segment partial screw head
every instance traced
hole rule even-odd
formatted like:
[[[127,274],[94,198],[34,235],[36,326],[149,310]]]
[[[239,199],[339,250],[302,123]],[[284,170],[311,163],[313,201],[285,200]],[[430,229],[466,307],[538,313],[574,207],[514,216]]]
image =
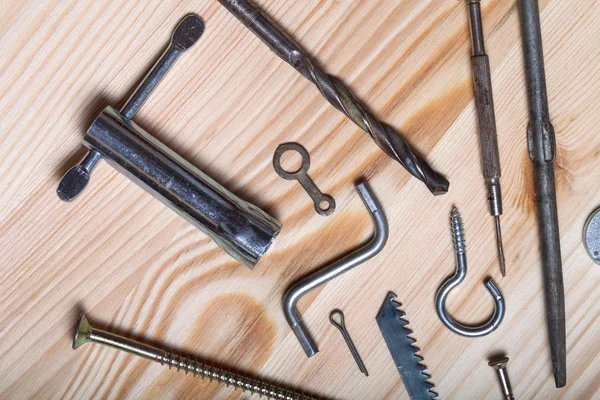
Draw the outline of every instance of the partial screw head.
[[[79,322],[74,336],[73,343],[73,349],[77,349],[77,348],[91,340],[89,338],[89,333],[92,328],[90,324],[85,315],[86,314],[81,314]]]
[[[498,370],[506,368],[507,362],[508,364],[509,359],[508,357],[504,357],[504,358],[497,359],[489,361],[488,365],[494,369],[494,370]]]

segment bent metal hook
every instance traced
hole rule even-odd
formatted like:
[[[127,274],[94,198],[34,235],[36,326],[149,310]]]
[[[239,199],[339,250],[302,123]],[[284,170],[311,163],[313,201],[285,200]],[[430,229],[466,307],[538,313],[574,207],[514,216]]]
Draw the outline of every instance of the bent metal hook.
[[[306,277],[287,290],[283,298],[283,310],[287,321],[309,358],[318,352],[318,348],[297,310],[296,305],[302,296],[319,286],[335,278],[370,259],[379,253],[384,247],[387,241],[389,233],[387,220],[379,203],[365,181],[355,186],[364,204],[370,213],[374,224],[374,234],[372,238],[367,244],[344,257]]]
[[[445,304],[447,297],[452,290],[462,282],[466,276],[467,270],[466,251],[462,220],[455,206],[452,211],[451,224],[456,257],[456,271],[454,275],[443,283],[438,292],[436,298],[436,310],[439,317],[446,327],[457,334],[468,337],[478,337],[487,335],[497,329],[504,317],[505,311],[505,304],[503,296],[495,282],[491,278],[486,281],[485,285],[493,297],[495,304],[495,309],[494,313],[488,322],[479,326],[466,326],[458,322],[447,312]]]

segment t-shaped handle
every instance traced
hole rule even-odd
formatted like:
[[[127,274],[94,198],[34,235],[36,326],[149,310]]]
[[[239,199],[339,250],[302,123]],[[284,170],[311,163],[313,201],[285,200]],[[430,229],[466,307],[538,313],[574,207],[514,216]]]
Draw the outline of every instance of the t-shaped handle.
[[[173,32],[169,46],[145,77],[121,110],[119,114],[128,119],[132,120],[181,54],[194,45],[204,33],[204,21],[199,17],[190,13],[181,21]],[[70,169],[63,177],[56,192],[62,201],[72,201],[85,189],[89,181],[91,173],[102,157],[100,153],[94,150],[90,150],[81,162]]]

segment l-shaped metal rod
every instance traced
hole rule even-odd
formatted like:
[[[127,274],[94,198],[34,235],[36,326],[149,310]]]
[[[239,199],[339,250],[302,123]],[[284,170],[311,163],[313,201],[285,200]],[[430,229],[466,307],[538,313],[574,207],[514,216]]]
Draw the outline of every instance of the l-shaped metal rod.
[[[367,244],[348,255],[306,277],[287,290],[283,298],[283,307],[285,316],[288,323],[297,337],[309,358],[318,352],[318,348],[297,310],[296,306],[301,297],[321,285],[337,277],[377,255],[384,247],[387,241],[389,232],[387,220],[379,203],[365,181],[355,186],[364,204],[370,213],[374,224],[374,234],[372,238]]]

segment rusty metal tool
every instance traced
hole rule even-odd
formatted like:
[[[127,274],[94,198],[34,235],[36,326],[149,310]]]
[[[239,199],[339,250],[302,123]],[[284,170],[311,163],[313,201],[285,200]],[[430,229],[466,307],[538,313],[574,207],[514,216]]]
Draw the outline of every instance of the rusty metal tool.
[[[350,90],[341,80],[326,73],[296,42],[257,7],[251,2],[244,0],[218,0],[221,4],[264,42],[281,58],[288,63],[307,79],[316,85],[323,96],[337,109],[342,112],[359,127],[370,134],[374,141],[388,156],[397,161],[409,172],[424,183],[434,195],[446,194],[449,184],[445,178],[433,170],[422,157],[412,150],[406,141],[391,127],[381,122],[359,102]]]
[[[554,166],[556,155],[556,142],[554,129],[550,121],[547,94],[539,8],[538,0],[518,0],[521,24],[529,109],[529,122],[527,133],[529,156],[534,165],[538,218],[544,279],[546,314],[552,363],[556,387],[564,387],[566,383],[566,345],[565,304],[557,205],[556,196]]]
[[[359,369],[365,376],[369,376],[368,372],[360,355],[350,336],[345,324],[345,317],[342,311],[336,309],[331,312],[329,318],[332,325],[338,329],[341,333],[356,363]]]
[[[417,354],[420,350],[416,345],[416,340],[412,337],[413,331],[406,326],[410,323],[406,320],[406,314],[398,308],[402,305],[396,299],[396,294],[389,292],[376,318],[377,323],[411,400],[429,400],[437,398],[434,385],[430,382],[431,376],[426,372],[427,368],[422,363],[424,358]]]
[[[288,323],[308,357],[314,356],[318,351],[318,347],[303,321],[296,307],[299,300],[309,292],[374,257],[385,247],[389,234],[388,223],[381,206],[366,182],[362,182],[355,187],[370,214],[374,225],[374,235],[368,243],[336,261],[314,272],[293,285],[285,293],[283,299],[283,310]]]
[[[481,12],[480,0],[466,0],[468,6],[472,44],[472,65],[476,104],[479,124],[482,169],[488,192],[489,212],[495,218],[496,240],[502,277],[506,275],[506,270],[500,223],[500,217],[503,211],[500,181],[501,172],[493,96],[489,58],[485,52]]]
[[[277,174],[284,179],[289,180],[297,180],[314,202],[315,209],[318,214],[324,216],[329,216],[335,211],[336,205],[334,198],[332,196],[322,193],[308,174],[310,166],[310,157],[308,151],[298,143],[290,142],[279,145],[274,154],[273,163],[274,168]],[[302,164],[297,171],[290,172],[285,170],[281,164],[281,158],[284,153],[290,151],[294,151],[301,155],[302,160]]]
[[[171,351],[146,344],[103,330],[91,326],[86,316],[82,313],[75,333],[72,346],[75,350],[87,342],[93,342],[111,347],[166,365],[170,368],[174,368],[205,378],[255,394],[278,400],[310,400],[316,398],[254,378],[209,365],[201,361],[182,356]]]

